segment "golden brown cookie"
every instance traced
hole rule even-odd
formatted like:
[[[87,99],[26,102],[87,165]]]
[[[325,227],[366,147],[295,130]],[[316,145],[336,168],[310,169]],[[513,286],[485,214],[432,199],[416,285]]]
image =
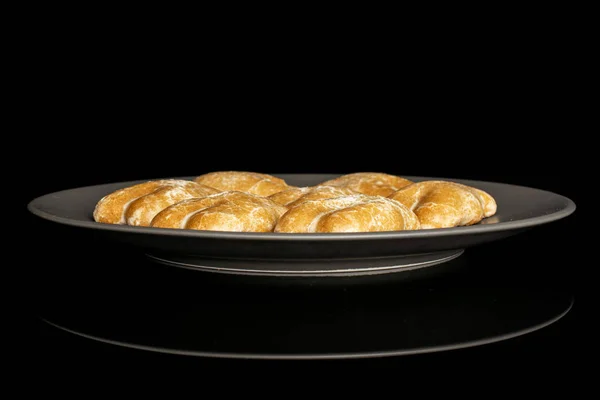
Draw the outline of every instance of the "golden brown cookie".
[[[412,230],[419,229],[420,224],[414,213],[397,201],[379,196],[369,196],[361,194],[357,194],[326,199],[305,201],[296,206],[289,209],[279,220],[274,230],[275,232],[290,233],[358,232],[394,231],[399,230]]]
[[[125,224],[137,226],[148,226],[153,217],[164,208],[179,201],[194,197],[199,197],[220,192],[218,190],[192,181],[171,179],[149,181],[134,185],[115,191],[100,199],[95,208],[93,215],[95,222],[114,224]]]
[[[472,225],[478,223],[484,218],[492,216],[496,213],[497,207],[495,199],[486,192],[476,188],[453,182],[434,180],[414,183],[399,190],[388,197],[398,201],[413,211],[419,219],[422,229],[442,228]]]
[[[386,197],[401,188],[412,183],[412,181],[406,179],[398,176],[383,173],[373,172],[359,172],[341,176],[321,183],[324,186],[330,186],[347,187],[357,192],[368,195],[376,195]]]
[[[294,187],[274,194],[268,197],[272,200],[287,207],[292,207],[302,202],[312,200],[324,199],[355,194],[359,193],[347,187],[321,186],[314,186],[312,187]]]
[[[183,201],[166,208],[156,215],[152,221],[151,226],[159,228],[169,228],[242,232],[268,232],[272,231],[280,216],[287,211],[286,207],[282,206],[267,198],[248,193],[233,191],[228,191],[201,198],[196,198]]]
[[[259,173],[242,171],[217,171],[197,176],[194,180],[195,182],[215,188],[221,191],[237,191],[254,194],[261,196],[268,196],[278,192],[290,188],[284,180],[271,175]]]

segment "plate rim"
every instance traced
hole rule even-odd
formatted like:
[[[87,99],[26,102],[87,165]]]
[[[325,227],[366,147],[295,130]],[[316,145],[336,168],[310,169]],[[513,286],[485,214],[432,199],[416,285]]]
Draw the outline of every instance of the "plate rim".
[[[92,220],[84,221],[51,214],[39,208],[36,204],[50,197],[75,190],[81,190],[108,185],[127,185],[155,179],[190,179],[190,175],[185,177],[157,178],[133,180],[75,187],[45,194],[32,199],[27,205],[28,211],[40,218],[65,225],[96,230],[138,234],[197,238],[251,240],[275,240],[296,241],[317,240],[321,241],[338,240],[370,240],[393,239],[410,239],[436,237],[468,235],[508,231],[533,227],[563,219],[574,213],[577,207],[573,200],[555,192],[528,186],[511,184],[502,182],[454,178],[411,176],[406,176],[407,179],[422,180],[468,181],[474,184],[481,183],[528,189],[548,194],[563,200],[567,206],[555,212],[528,218],[497,223],[434,229],[372,232],[328,233],[299,233],[206,231],[182,229],[145,227],[99,223]],[[276,176],[287,175],[343,175],[327,173],[318,174],[314,173],[272,173]]]

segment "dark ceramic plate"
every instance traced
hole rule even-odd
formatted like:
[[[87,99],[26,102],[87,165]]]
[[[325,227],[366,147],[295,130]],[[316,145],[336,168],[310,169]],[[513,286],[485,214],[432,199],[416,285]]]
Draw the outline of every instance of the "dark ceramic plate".
[[[365,233],[286,234],[282,233],[246,233],[169,229],[102,224],[94,222],[92,215],[96,202],[105,195],[116,190],[142,181],[121,182],[77,188],[48,194],[35,199],[28,204],[28,210],[41,218],[99,234],[107,239],[134,246],[147,254],[154,261],[181,267],[221,273],[284,276],[341,276],[375,274],[421,270],[456,258],[468,247],[504,238],[530,228],[561,219],[573,213],[576,207],[573,201],[558,194],[538,189],[501,183],[455,179],[445,179],[472,186],[487,191],[496,199],[498,206],[497,214],[473,226],[426,230]],[[310,186],[338,176],[334,174],[274,174],[297,186]],[[407,176],[406,178],[416,181],[439,179]],[[180,179],[193,179],[193,177],[176,177]]]

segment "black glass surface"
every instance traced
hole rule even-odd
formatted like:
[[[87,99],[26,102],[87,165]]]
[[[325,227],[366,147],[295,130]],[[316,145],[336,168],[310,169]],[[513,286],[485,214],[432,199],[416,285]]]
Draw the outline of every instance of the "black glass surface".
[[[573,271],[566,271],[565,254],[548,252],[541,239],[550,240],[562,228],[560,220],[555,226],[469,249],[459,258],[446,263],[442,272],[433,277],[406,281],[398,274],[353,277],[301,278],[226,275],[177,268],[152,262],[140,252],[102,240],[79,239],[72,228],[36,221],[38,235],[49,235],[69,244],[69,252],[56,245],[59,241],[39,242],[40,251],[33,255],[37,279],[34,307],[41,357],[50,362],[55,357],[80,357],[82,352],[99,353],[104,357],[158,359],[165,357],[175,363],[191,358],[207,363],[228,359],[359,359],[381,360],[449,352],[455,354],[491,347],[492,351],[505,343],[517,353],[533,345],[569,354],[569,319],[577,303],[572,286]]]

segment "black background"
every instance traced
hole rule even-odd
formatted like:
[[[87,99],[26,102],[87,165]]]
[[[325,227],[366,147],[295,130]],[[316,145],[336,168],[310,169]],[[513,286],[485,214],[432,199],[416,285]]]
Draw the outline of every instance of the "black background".
[[[536,187],[565,195],[578,203],[580,192],[572,177],[576,172],[563,160],[566,145],[557,143],[538,150],[534,139],[531,147],[516,141],[518,136],[488,133],[483,129],[477,140],[466,145],[459,132],[441,134],[441,127],[428,133],[403,133],[400,126],[384,131],[374,127],[344,132],[312,132],[290,134],[278,133],[264,134],[256,127],[239,125],[233,131],[218,133],[198,126],[194,135],[183,135],[174,128],[153,129],[153,134],[143,133],[144,129],[111,134],[107,131],[86,139],[86,143],[77,143],[76,136],[62,139],[60,146],[54,141],[45,150],[43,173],[27,194],[29,199],[50,192],[79,186],[136,179],[195,175],[216,170],[244,170],[270,173],[285,172],[345,173],[359,171],[379,171],[401,175],[437,176],[497,181]],[[34,319],[36,301],[45,301],[33,296],[29,333],[34,333],[34,358],[41,371],[57,368],[62,372],[115,364],[135,369],[177,367],[195,370],[228,371],[301,369],[307,371],[347,368],[360,370],[373,368],[431,370],[432,364],[441,370],[462,362],[493,368],[505,363],[519,363],[512,368],[558,371],[565,365],[575,363],[576,348],[581,345],[576,322],[586,295],[580,276],[584,267],[574,256],[579,250],[577,224],[581,211],[580,207],[571,217],[471,251],[490,266],[512,259],[505,271],[519,281],[522,269],[529,269],[528,274],[558,275],[566,288],[575,294],[575,307],[562,320],[540,331],[505,342],[444,353],[367,360],[286,362],[276,361],[217,360],[149,353],[90,343],[83,339],[53,333]],[[72,238],[66,242],[58,236],[37,238],[67,251],[78,244]],[[29,227],[36,229],[36,218],[28,217]],[[48,261],[37,253],[32,259]]]
[[[438,372],[455,369],[461,361],[474,368],[509,370],[523,372],[540,369],[571,377],[579,372],[574,356],[582,343],[576,323],[590,293],[581,276],[587,265],[580,257],[583,246],[579,243],[583,193],[579,180],[585,159],[569,113],[570,97],[557,65],[521,52],[503,59],[484,54],[479,57],[442,54],[437,57],[395,64],[383,58],[327,63],[327,54],[310,63],[287,54],[277,65],[243,51],[233,60],[190,61],[180,55],[170,62],[148,55],[136,59],[126,51],[97,53],[73,46],[41,56],[46,68],[37,70],[34,101],[38,112],[29,116],[35,135],[23,135],[36,171],[33,179],[20,194],[22,210],[35,197],[62,189],[119,181],[195,175],[216,170],[243,170],[270,173],[343,173],[370,171],[396,174],[497,181],[540,188],[564,195],[575,201],[579,209],[569,218],[483,248],[479,254],[493,264],[495,252],[512,253],[515,263],[505,272],[519,279],[519,268],[533,268],[534,273],[563,274],[565,285],[575,293],[576,305],[565,318],[545,329],[517,339],[486,346],[443,353],[379,359],[318,362],[211,360],[131,351],[53,335],[33,319],[36,301],[44,301],[32,294],[27,333],[34,337],[31,356],[40,374],[106,367],[138,370],[179,368],[197,371],[239,372],[300,369],[304,373],[345,369]],[[542,255],[540,263],[518,263],[521,251]],[[68,250],[71,244],[58,237],[35,238]],[[26,228],[36,230],[36,220],[28,215]]]

